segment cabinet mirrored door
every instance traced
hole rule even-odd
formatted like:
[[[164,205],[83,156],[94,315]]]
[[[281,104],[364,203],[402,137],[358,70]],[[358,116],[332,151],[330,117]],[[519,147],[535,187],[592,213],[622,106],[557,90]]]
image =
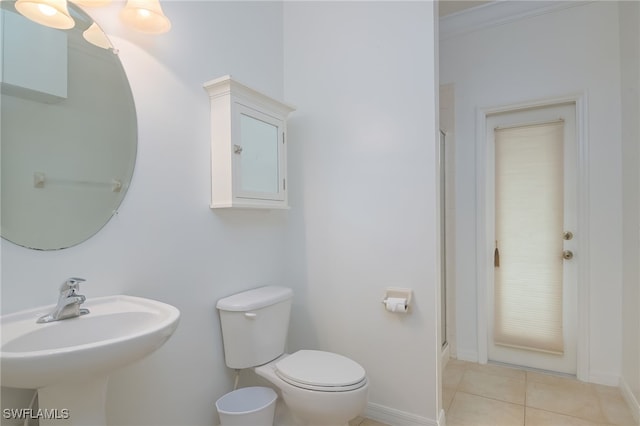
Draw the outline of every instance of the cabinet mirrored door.
[[[240,119],[238,123],[238,144],[234,145],[234,158],[236,175],[235,177],[237,196],[244,198],[272,200],[284,200],[285,179],[284,174],[284,127],[282,121],[242,105],[238,105]]]

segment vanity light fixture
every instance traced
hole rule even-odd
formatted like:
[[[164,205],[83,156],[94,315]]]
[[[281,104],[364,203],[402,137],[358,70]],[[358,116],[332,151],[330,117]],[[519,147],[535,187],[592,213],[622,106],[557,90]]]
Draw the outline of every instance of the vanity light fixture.
[[[74,3],[80,6],[85,7],[99,7],[108,5],[112,1],[110,0],[70,0]]]
[[[126,5],[120,14],[121,19],[129,26],[138,31],[150,34],[161,34],[170,30],[171,24],[169,20],[163,13],[159,0],[128,0]],[[67,0],[17,0],[15,4],[16,10],[29,19],[42,25],[58,29],[70,29],[76,25],[67,8]],[[106,37],[97,35],[98,27],[93,28],[95,24],[83,33],[88,41],[98,46],[105,48],[112,48]],[[71,0],[76,4],[83,7],[97,7],[109,4],[112,0]],[[108,42],[108,47],[103,46]]]
[[[46,26],[58,29],[69,29],[74,27],[75,22],[71,17],[67,7],[67,0],[17,0],[15,4],[15,9],[24,16],[33,21]]]
[[[126,5],[120,14],[122,20],[130,26],[139,31],[150,34],[159,34],[164,33],[170,30],[171,26],[170,22],[163,12],[160,5],[159,0],[128,0]]]
[[[83,36],[85,40],[94,45],[101,48],[106,49],[112,49],[113,47],[110,41],[100,27],[94,22],[90,26],[88,29],[83,32]]]

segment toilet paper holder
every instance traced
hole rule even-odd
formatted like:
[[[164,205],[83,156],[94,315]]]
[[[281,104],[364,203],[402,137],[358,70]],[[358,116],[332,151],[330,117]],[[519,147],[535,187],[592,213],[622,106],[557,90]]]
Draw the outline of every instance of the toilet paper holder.
[[[392,287],[388,287],[385,292],[385,295],[382,302],[386,309],[392,312],[403,312],[405,313],[409,311],[413,293],[412,289],[408,288]],[[392,300],[396,302],[400,299],[404,300],[404,309],[397,310],[393,309],[390,309],[390,306],[388,302]]]

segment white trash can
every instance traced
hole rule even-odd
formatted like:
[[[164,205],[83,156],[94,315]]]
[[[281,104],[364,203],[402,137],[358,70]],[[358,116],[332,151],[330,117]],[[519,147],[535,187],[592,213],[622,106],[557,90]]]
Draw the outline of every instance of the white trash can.
[[[246,388],[241,388],[226,394],[216,401],[216,406],[220,419],[220,426],[273,426],[277,395],[273,389],[266,387],[248,387]]]

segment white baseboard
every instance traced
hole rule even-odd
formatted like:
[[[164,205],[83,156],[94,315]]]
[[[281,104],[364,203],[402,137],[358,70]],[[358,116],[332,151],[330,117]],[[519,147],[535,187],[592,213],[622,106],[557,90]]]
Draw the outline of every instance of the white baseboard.
[[[620,380],[620,389],[623,396],[629,406],[637,425],[640,425],[640,403],[625,380],[622,377]]]
[[[446,426],[445,412],[443,408],[440,412],[440,415],[438,421],[438,425],[441,426]]]
[[[444,370],[450,358],[450,346],[451,345],[447,344],[441,353],[441,370]]]
[[[588,382],[608,386],[613,386],[618,387],[620,383],[620,378],[618,375],[614,375],[607,373],[600,372],[591,370],[588,374]]]
[[[365,410],[364,415],[367,418],[394,426],[442,426],[438,420],[428,418],[405,412],[378,404],[369,402]]]
[[[478,352],[476,351],[462,351],[458,348],[457,355],[457,359],[462,361],[466,361],[473,362],[477,363],[479,358],[478,357]]]

